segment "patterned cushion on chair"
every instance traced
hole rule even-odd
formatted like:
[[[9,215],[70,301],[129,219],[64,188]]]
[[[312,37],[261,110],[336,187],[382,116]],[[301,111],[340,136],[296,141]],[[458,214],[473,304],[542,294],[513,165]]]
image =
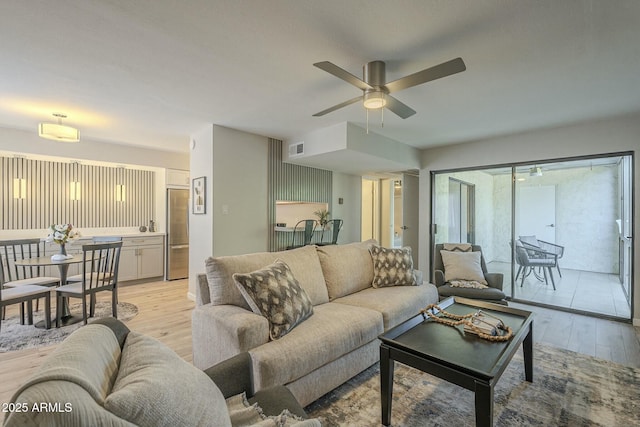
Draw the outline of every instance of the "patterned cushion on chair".
[[[417,284],[414,273],[412,255],[410,247],[405,247],[401,249],[390,249],[374,245],[370,249],[374,267],[374,277],[372,285],[375,288],[394,286],[413,286]]]
[[[313,314],[313,306],[309,297],[293,275],[288,265],[280,259],[259,270],[245,274],[233,273],[233,278],[238,288],[253,311],[266,317],[269,322],[271,339],[275,340],[285,335],[296,326]]]

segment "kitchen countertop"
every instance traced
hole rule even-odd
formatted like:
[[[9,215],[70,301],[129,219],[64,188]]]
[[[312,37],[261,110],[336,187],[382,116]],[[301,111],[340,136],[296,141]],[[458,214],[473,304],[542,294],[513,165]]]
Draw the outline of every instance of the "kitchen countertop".
[[[167,233],[163,231],[148,232],[141,232],[136,228],[121,228],[107,229],[99,228],[85,229],[79,228],[80,236],[77,240],[89,240],[95,237],[105,237],[109,236],[128,237],[134,237],[163,236]],[[45,239],[49,233],[49,229],[38,230],[32,229],[30,230],[0,230],[0,240],[24,239],[35,238]]]

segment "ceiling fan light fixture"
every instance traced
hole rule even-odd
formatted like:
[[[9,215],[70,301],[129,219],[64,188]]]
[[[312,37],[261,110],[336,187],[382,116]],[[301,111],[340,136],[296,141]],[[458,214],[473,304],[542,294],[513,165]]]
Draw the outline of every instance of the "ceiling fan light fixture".
[[[79,130],[70,126],[62,125],[62,118],[66,118],[66,115],[59,113],[54,113],[53,116],[58,118],[58,123],[40,123],[38,128],[40,137],[47,139],[64,142],[79,142]]]
[[[380,91],[374,91],[370,92],[365,92],[363,100],[363,104],[366,109],[379,109],[384,107],[387,103],[384,92]]]

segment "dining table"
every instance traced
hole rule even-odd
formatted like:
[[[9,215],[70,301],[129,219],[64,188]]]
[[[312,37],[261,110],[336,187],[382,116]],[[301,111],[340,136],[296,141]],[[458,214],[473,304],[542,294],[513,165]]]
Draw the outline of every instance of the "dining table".
[[[60,286],[66,285],[69,267],[73,264],[78,264],[83,262],[83,255],[73,255],[66,259],[62,260],[55,260],[48,256],[34,257],[15,261],[16,265],[28,267],[36,267],[57,266],[60,274]],[[63,301],[63,314],[60,320],[60,325],[65,326],[77,323],[82,320],[82,317],[72,315],[70,312],[67,297]],[[45,328],[44,320],[35,324],[35,327],[40,328]],[[57,319],[52,319],[53,324]]]

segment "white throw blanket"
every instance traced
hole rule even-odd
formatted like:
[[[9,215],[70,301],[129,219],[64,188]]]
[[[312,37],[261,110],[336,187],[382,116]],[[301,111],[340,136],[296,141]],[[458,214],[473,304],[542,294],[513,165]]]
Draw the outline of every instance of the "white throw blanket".
[[[304,420],[285,410],[277,416],[265,416],[260,407],[256,404],[251,405],[246,398],[246,394],[244,393],[230,397],[226,401],[233,427],[322,427],[318,419],[312,419]]]
[[[451,287],[470,288],[480,289],[484,289],[488,288],[488,286],[484,284],[474,280],[452,280],[449,282]]]

